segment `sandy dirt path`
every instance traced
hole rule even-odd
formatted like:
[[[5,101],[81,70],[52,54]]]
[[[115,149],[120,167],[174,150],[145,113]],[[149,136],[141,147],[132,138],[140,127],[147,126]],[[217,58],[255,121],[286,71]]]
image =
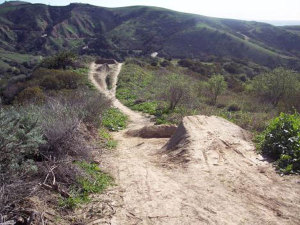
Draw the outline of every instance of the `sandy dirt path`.
[[[146,139],[128,136],[125,132],[153,124],[147,116],[134,112],[123,105],[115,98],[116,83],[122,64],[110,65],[109,69],[101,69],[102,65],[91,63],[89,78],[98,90],[112,100],[113,105],[129,116],[130,121],[127,129],[113,134],[114,139],[118,141],[118,146],[116,150],[101,156],[107,169],[114,177],[118,186],[117,194],[120,199],[112,203],[115,212],[111,220],[98,224],[117,224],[121,225],[142,224],[148,225],[157,224],[171,225],[214,224],[300,224],[300,182],[298,178],[280,177],[269,164],[258,159],[252,159],[251,163],[243,159],[235,168],[226,163],[218,165],[212,164],[207,166],[196,163],[185,166],[168,163],[164,155],[158,154],[169,139],[156,138]],[[108,90],[105,81],[108,75],[112,81],[112,88]],[[214,124],[217,130],[219,125]],[[246,169],[239,170],[240,166]]]

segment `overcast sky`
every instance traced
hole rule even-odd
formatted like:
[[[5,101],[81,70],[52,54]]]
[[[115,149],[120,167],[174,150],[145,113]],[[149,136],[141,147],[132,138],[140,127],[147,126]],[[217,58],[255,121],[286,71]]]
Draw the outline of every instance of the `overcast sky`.
[[[100,6],[112,7],[116,7],[136,5],[142,5],[159,6],[179,11],[215,17],[226,18],[266,21],[267,20],[289,20],[300,21],[300,0],[80,0],[76,1],[62,0],[29,0],[29,2],[36,3],[41,3],[53,5],[67,5],[72,2],[76,2],[87,3]],[[0,0],[0,2],[4,2],[4,0]]]

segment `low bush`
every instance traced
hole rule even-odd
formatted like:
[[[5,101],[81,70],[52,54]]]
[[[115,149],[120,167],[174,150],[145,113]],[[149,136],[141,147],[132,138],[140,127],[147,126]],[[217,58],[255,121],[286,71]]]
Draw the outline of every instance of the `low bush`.
[[[83,123],[96,127],[100,126],[102,118],[102,114],[106,111],[109,106],[109,102],[100,95],[88,90],[78,90],[69,94],[55,96],[55,98],[49,98],[44,105],[35,109],[41,119],[40,123],[47,141],[47,145],[43,147],[44,154],[59,157],[70,155],[88,158],[90,150],[87,147],[83,139],[77,136],[80,136],[79,131]],[[75,94],[76,98],[73,97]]]
[[[57,71],[56,74],[53,74],[59,82],[60,86],[60,89],[74,89],[78,88],[81,83],[82,83],[81,81],[83,80],[81,75],[77,73],[70,71]]]
[[[22,103],[20,104],[31,103],[36,103],[38,104],[43,103],[46,97],[40,87],[36,86],[32,87],[28,87],[21,91],[17,96],[15,100],[16,103]]]
[[[201,75],[210,76],[213,74],[222,72],[222,68],[218,65],[210,65],[202,63],[203,62],[196,61],[189,59],[182,59],[178,61],[178,65],[189,68],[190,70],[201,74]]]
[[[44,89],[49,90],[55,90],[60,89],[60,83],[58,79],[56,77],[52,76],[46,76],[41,82],[40,84]]]
[[[273,117],[270,114],[266,113],[252,113],[243,111],[231,112],[223,109],[219,111],[213,111],[208,114],[211,115],[217,115],[226,119],[236,124],[244,129],[256,132],[262,132],[266,127],[266,121],[271,120],[269,119]]]
[[[230,105],[229,105],[227,110],[230,112],[236,112],[241,110],[241,109],[238,104],[234,103]]]
[[[29,168],[34,168],[34,165],[32,165],[32,159],[38,154],[39,146],[45,143],[41,127],[38,124],[38,118],[34,115],[28,112],[24,111],[18,111],[13,108],[9,110],[0,109],[0,152],[1,150],[0,159],[0,168],[1,174],[11,173],[9,172],[18,173],[19,171],[25,172]]]
[[[76,164],[71,163],[75,160],[85,160],[89,162],[91,158],[91,152],[94,148],[93,144],[89,142],[88,132],[86,124],[95,126],[101,123],[103,113],[109,107],[109,103],[101,96],[92,91],[84,90],[71,91],[60,95],[56,95],[46,98],[44,103],[40,104],[22,106],[18,108],[8,107],[0,109],[0,172],[2,179],[0,186],[2,192],[0,196],[0,214],[5,215],[12,210],[17,211],[17,207],[29,194],[36,190],[37,196],[45,191],[40,189],[42,186],[38,183],[43,183],[64,196],[68,197],[63,190],[71,194],[74,186],[79,187],[88,193],[101,190],[105,187],[98,178],[93,179],[86,170]],[[76,199],[69,199],[65,201],[76,202]],[[114,146],[113,139],[109,145]],[[92,182],[90,183],[86,180],[82,179],[83,177]],[[52,186],[54,181],[56,186]],[[13,188],[14,192],[10,193]]]
[[[300,91],[300,74],[293,71],[282,68],[277,68],[272,71],[258,75],[250,83],[248,89],[263,100],[270,102],[276,107],[281,101],[283,102],[288,101],[290,107],[298,105],[299,100],[294,98],[295,102],[291,102],[292,98],[290,97],[295,95],[295,94],[299,95]]]
[[[173,64],[169,61],[165,60],[159,64],[163,67],[167,67],[172,65]]]
[[[14,209],[13,205],[21,201],[32,192],[32,188],[37,184],[31,179],[36,175],[38,168],[35,160],[39,153],[39,146],[45,143],[46,141],[43,136],[42,130],[37,122],[38,118],[24,110],[14,108],[6,109],[5,110],[0,108],[0,171],[1,177],[0,188],[1,192],[0,197],[0,215],[6,215],[10,210]]]
[[[268,157],[276,162],[276,165],[279,170],[284,173],[300,173],[300,117],[299,113],[289,114],[281,113],[280,116],[273,119],[263,133],[259,135],[257,139],[259,142],[259,148],[264,156]]]
[[[74,61],[76,57],[74,53],[70,52],[61,52],[53,56],[47,58],[42,61],[40,66],[45,68],[52,69],[64,69],[64,71],[67,67],[72,66]]]

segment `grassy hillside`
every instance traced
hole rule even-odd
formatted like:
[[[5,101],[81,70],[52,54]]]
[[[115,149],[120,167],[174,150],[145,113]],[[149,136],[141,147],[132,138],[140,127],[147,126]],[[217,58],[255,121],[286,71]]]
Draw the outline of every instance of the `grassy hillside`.
[[[172,60],[166,67],[164,61],[160,61],[154,66],[148,59],[142,58],[137,59],[127,59],[123,66],[119,77],[117,91],[117,97],[123,104],[132,109],[154,115],[157,124],[166,123],[180,123],[183,117],[189,115],[217,115],[225,118],[233,122],[246,129],[256,132],[262,131],[265,127],[268,121],[280,112],[291,112],[300,110],[300,105],[298,100],[300,95],[300,73],[291,73],[287,72],[283,69],[279,69],[279,77],[276,78],[276,72],[270,72],[271,75],[261,69],[261,73],[252,80],[245,77],[241,74],[231,74],[226,72],[228,63],[221,64],[217,72],[222,74],[227,87],[218,97],[216,102],[213,101],[213,93],[210,84],[213,80],[213,76],[206,76],[200,69],[201,63],[195,64],[188,67],[182,67],[182,60],[178,62]],[[274,96],[267,91],[268,85],[274,87],[276,97],[280,96],[280,100],[275,105],[271,100]],[[281,89],[279,88],[278,83],[287,87],[286,93],[279,93]],[[199,68],[199,72],[194,72],[195,65]],[[174,108],[170,107],[175,102],[177,104]],[[271,77],[275,77],[274,79],[264,80]]]
[[[83,4],[72,4],[60,7],[39,4],[13,3],[0,5],[0,47],[9,51],[16,51],[20,53],[45,54],[65,49],[77,51],[81,53],[94,54],[122,59],[129,55],[145,55],[155,51],[159,52],[161,56],[190,58],[199,58],[205,60],[212,56],[217,57],[227,57],[253,61],[262,65],[272,66],[276,64],[288,65],[290,67],[298,67],[300,52],[300,37],[296,30],[283,27],[276,27],[268,24],[225,19],[219,19],[177,12],[161,8],[139,6],[119,8],[106,8]]]

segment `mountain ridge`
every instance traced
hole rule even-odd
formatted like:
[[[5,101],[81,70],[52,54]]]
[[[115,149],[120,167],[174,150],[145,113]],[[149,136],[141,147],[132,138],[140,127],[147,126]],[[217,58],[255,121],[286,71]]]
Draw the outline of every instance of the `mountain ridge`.
[[[47,55],[56,51],[72,49],[83,54],[96,54],[106,56],[117,56],[123,58],[129,55],[146,54],[156,51],[165,56],[180,58],[191,58],[226,57],[252,61],[264,65],[272,66],[272,64],[293,65],[298,63],[300,55],[300,33],[288,27],[277,27],[265,23],[208,17],[194,14],[184,13],[158,7],[136,6],[113,8],[102,7],[79,3],[75,3],[65,6],[52,6],[41,4],[11,4],[5,3],[0,6],[0,48],[10,51]]]

